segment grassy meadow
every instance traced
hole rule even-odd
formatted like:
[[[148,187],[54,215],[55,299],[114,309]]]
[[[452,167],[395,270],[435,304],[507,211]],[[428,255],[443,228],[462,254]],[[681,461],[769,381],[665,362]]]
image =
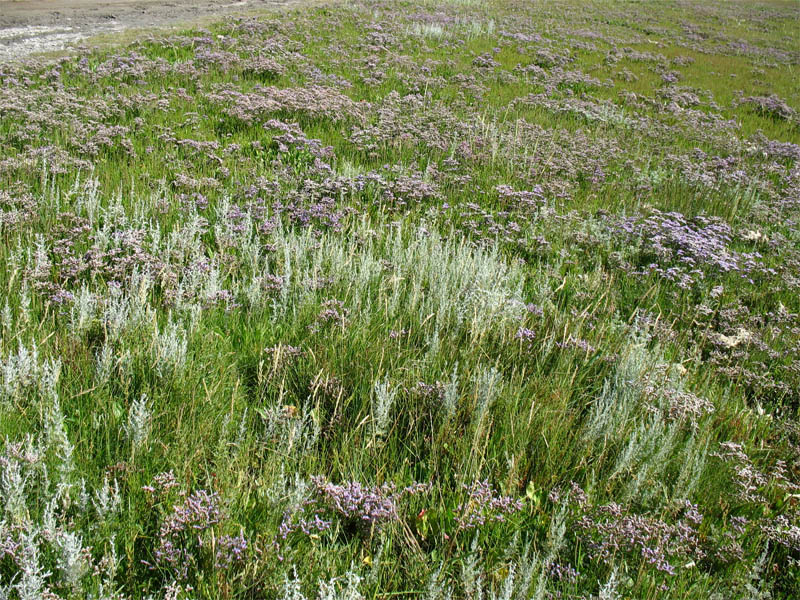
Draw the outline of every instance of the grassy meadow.
[[[226,19],[189,29],[0,65],[0,600],[66,599],[505,600],[598,598],[792,599],[800,593],[800,5],[791,1],[616,1],[350,0]]]

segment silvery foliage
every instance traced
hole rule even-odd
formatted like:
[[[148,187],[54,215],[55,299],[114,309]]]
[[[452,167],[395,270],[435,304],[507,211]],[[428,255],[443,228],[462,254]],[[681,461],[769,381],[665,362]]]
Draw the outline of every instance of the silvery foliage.
[[[281,600],[307,600],[306,596],[302,593],[302,582],[297,575],[296,567],[292,567],[293,575],[291,579],[289,577],[287,573],[284,573],[284,579],[281,591]]]
[[[152,414],[147,403],[147,396],[143,393],[140,397],[132,402],[129,409],[127,420],[124,426],[125,435],[131,443],[134,451],[140,449],[146,441],[149,435],[152,424]]]
[[[709,438],[703,439],[696,434],[693,434],[683,451],[683,459],[681,462],[681,469],[672,491],[673,500],[681,500],[690,498],[698,486],[700,479],[705,468],[709,452]]]
[[[293,514],[301,510],[305,501],[310,497],[310,487],[309,482],[296,472],[292,478],[287,477],[285,470],[285,466],[282,462],[279,473],[274,478],[266,493],[267,500],[274,505],[281,505],[286,513]]]
[[[153,281],[150,275],[135,268],[123,287],[109,287],[109,294],[104,299],[104,303],[100,319],[110,341],[117,341],[126,332],[135,330],[155,320],[156,316],[155,311],[150,304],[149,299],[153,286]]]
[[[110,379],[115,363],[114,351],[110,343],[105,342],[95,355],[96,377],[100,383],[105,383]]]
[[[2,311],[0,314],[0,324],[2,324],[3,331],[7,334],[11,332],[14,324],[14,320],[12,312],[7,298]]]
[[[319,580],[316,600],[364,600],[364,596],[358,589],[364,579],[355,572],[352,565],[346,574],[327,580]],[[310,600],[302,591],[303,583],[297,574],[296,567],[292,567],[292,578],[285,572],[280,596],[281,600]]]
[[[742,597],[748,600],[771,600],[772,595],[769,589],[766,585],[762,575],[767,562],[769,548],[766,544],[764,549],[756,562],[751,567],[747,575],[748,579],[745,584],[745,591],[747,595]]]
[[[507,554],[514,557],[508,564],[508,571],[497,590],[490,589],[488,600],[527,600],[531,598],[546,598],[546,574],[541,570],[542,564],[538,554],[532,551],[530,545],[526,544],[523,549],[520,548],[519,535],[515,534],[508,547]],[[461,564],[461,582],[465,600],[484,600],[488,573],[482,569],[483,559],[479,550],[479,534],[475,534],[468,554]],[[552,524],[549,543],[552,549],[560,549],[563,544],[563,532],[559,534],[563,526],[563,517],[555,528],[555,538]],[[536,578],[539,573],[539,587],[535,590],[531,589]]]
[[[114,582],[119,566],[120,562],[116,552],[116,542],[115,537],[113,534],[108,541],[108,549],[99,565],[98,565],[102,572],[102,578],[98,586],[97,600],[123,600],[123,596],[116,592],[117,587]]]
[[[458,364],[456,361],[449,381],[444,384],[443,404],[443,408],[446,419],[448,420],[452,419],[456,412],[458,404],[459,394],[459,379]]]
[[[391,410],[394,403],[397,391],[391,388],[388,378],[383,381],[376,381],[373,386],[372,405],[372,412],[374,432],[377,437],[383,437],[386,433],[389,427]]]
[[[593,404],[584,436],[584,440],[602,442],[617,438],[628,423],[639,404],[644,388],[644,376],[655,363],[655,359],[642,341],[634,338],[625,351],[617,365],[613,376],[605,381],[601,395]]]
[[[530,544],[527,544],[517,563],[520,575],[517,580],[516,589],[514,596],[515,600],[527,600],[535,575],[541,568],[541,562],[537,553],[531,551]]]
[[[177,322],[170,319],[166,327],[162,332],[156,327],[154,338],[155,369],[159,377],[164,378],[171,376],[178,376],[185,368],[187,356],[188,340],[184,328]]]
[[[19,566],[21,575],[14,587],[18,594],[20,600],[41,600],[44,596],[47,578],[52,574],[41,565],[37,538],[39,534],[35,531],[22,533]]]
[[[598,596],[599,600],[619,600],[623,597],[618,593],[619,580],[617,567],[614,567],[607,580],[600,589]]]
[[[356,573],[352,565],[349,571],[340,577],[336,577],[328,581],[319,580],[319,592],[318,596],[319,600],[365,600],[363,594],[358,590],[363,578]]]
[[[25,282],[20,293],[19,300],[19,313],[21,322],[26,325],[31,322],[31,306],[32,302],[29,285]]]
[[[620,499],[641,499],[664,493],[676,499],[685,498],[695,489],[705,466],[708,449],[708,440],[699,438],[695,432],[685,445],[681,421],[668,421],[666,410],[642,410],[647,376],[656,366],[664,364],[658,352],[647,350],[645,339],[634,334],[613,375],[605,382],[600,397],[594,402],[583,437],[586,442],[604,445],[612,441],[623,441],[624,445],[616,460],[610,479],[621,478],[626,482]],[[663,487],[645,485],[646,480],[663,481],[662,475],[677,447],[681,455],[681,470],[671,491]]]
[[[4,360],[0,358],[0,372],[2,379],[0,386],[0,400],[4,401],[17,400],[24,393],[29,390],[38,392],[44,399],[52,398],[57,394],[56,390],[61,368],[61,360],[46,359],[40,361],[38,347],[34,341],[30,348],[19,342],[17,353],[11,354]]]
[[[408,33],[419,36],[424,37],[440,38],[449,35],[443,26],[438,24],[427,24],[415,23],[407,28]]]
[[[516,571],[516,565],[512,563],[508,566],[508,570],[498,593],[496,594],[493,590],[490,594],[490,600],[512,600],[515,589]]]
[[[453,594],[453,590],[451,586],[445,583],[442,576],[444,569],[444,562],[441,562],[438,570],[432,572],[425,590],[424,600],[452,600]]]
[[[603,384],[603,391],[593,405],[583,437],[585,441],[604,444],[610,441],[624,440],[624,445],[617,458],[611,478],[625,478],[626,483],[621,499],[643,499],[661,492],[679,500],[688,496],[696,488],[705,467],[708,450],[708,440],[700,438],[695,432],[685,445],[681,421],[667,421],[667,410],[642,411],[647,375],[656,367],[664,364],[657,352],[646,349],[646,339],[634,334],[612,377]],[[645,486],[646,481],[663,481],[662,475],[677,447],[681,455],[681,470],[671,491],[663,487]]]
[[[548,532],[547,541],[547,546],[548,550],[547,555],[541,565],[548,565],[555,561],[565,544],[567,505],[568,500],[565,498],[560,505],[558,510],[551,520]],[[546,569],[540,569],[537,585],[534,596],[538,600],[547,597],[547,585],[548,579]],[[532,562],[538,567],[538,556],[534,555]]]
[[[462,563],[461,574],[462,583],[465,595],[468,600],[483,600],[483,592],[484,576],[483,571],[480,567],[481,563],[481,558],[478,549],[478,535],[477,532],[471,544],[470,551],[466,558]]]
[[[17,459],[9,457],[3,457],[3,467],[0,473],[0,494],[5,514],[12,522],[18,524],[27,520],[27,511],[26,485],[28,478],[28,473],[24,471],[21,464]]]
[[[62,575],[63,581],[74,590],[77,590],[83,577],[88,571],[89,567],[84,550],[81,536],[73,532],[61,532],[56,539],[58,550],[57,566]]]
[[[101,521],[107,519],[109,516],[117,511],[120,505],[121,501],[119,486],[115,478],[111,484],[106,476],[104,478],[102,486],[94,492],[92,503],[98,516]]]
[[[660,414],[653,413],[646,420],[640,421],[627,438],[627,443],[617,459],[611,478],[625,477],[627,481],[622,497],[626,499],[638,498],[643,485],[647,480],[661,481],[659,476],[666,467],[678,440],[680,425],[676,423],[667,423]],[[642,491],[646,497],[660,491],[657,487],[650,487]]]
[[[389,245],[389,261],[396,266],[401,276],[392,280],[390,304],[399,310],[416,310],[422,319],[434,314],[434,324],[440,328],[462,329],[466,325],[473,336],[478,337],[495,324],[500,324],[520,316],[524,308],[521,298],[521,285],[524,277],[518,266],[507,263],[496,248],[481,250],[470,247],[465,240],[445,242],[437,232],[430,233],[421,226],[407,243],[398,229]],[[401,294],[407,299],[401,303]],[[427,287],[426,293],[422,293],[423,287]]]
[[[310,405],[303,405],[299,409],[295,409],[279,405],[275,405],[268,408],[261,409],[257,412],[262,418],[265,428],[265,439],[267,443],[275,446],[277,450],[288,456],[296,455],[303,456],[312,450],[318,439],[321,431],[319,424]]]
[[[75,469],[73,461],[74,449],[69,440],[62,411],[56,395],[45,408],[42,432],[37,440],[29,436],[16,443],[6,440],[6,446],[13,449],[0,456],[0,501],[4,507],[0,530],[14,531],[19,547],[16,551],[19,574],[12,581],[13,597],[29,599],[47,597],[49,586],[55,580],[71,589],[73,594],[83,594],[83,581],[91,572],[92,565],[89,550],[84,546],[82,534],[74,530],[65,512],[66,507],[84,514],[91,502],[84,481],[80,481],[78,492],[72,477]],[[111,487],[104,483],[110,489],[97,491],[95,504],[104,506],[103,514],[112,510],[119,504],[119,491],[116,483]],[[56,458],[59,479],[50,481],[46,461]],[[28,503],[42,508],[38,518],[31,518],[38,512],[29,510]],[[45,555],[54,559],[53,572],[47,569]],[[114,590],[109,580],[108,590]]]
[[[426,335],[425,343],[427,347],[426,358],[428,362],[433,362],[438,355],[441,348],[441,342],[439,329],[437,325],[434,325],[433,330]]]
[[[477,374],[475,378],[476,394],[476,399],[477,403],[475,421],[476,425],[479,430],[491,406],[497,398],[502,380],[502,376],[494,366],[489,369],[481,369]]]
[[[173,580],[164,587],[159,595],[148,595],[144,600],[192,600],[193,596],[189,595],[188,594],[193,589],[190,585],[184,586]],[[112,596],[113,599],[116,600],[117,596]]]
[[[70,485],[68,478],[75,468],[73,459],[74,447],[70,441],[66,428],[65,419],[57,395],[52,400],[45,413],[44,428],[47,448],[53,449],[59,461],[58,470],[61,476],[61,485],[66,486],[64,491],[68,491]]]
[[[60,531],[58,518],[59,516],[58,511],[61,506],[61,495],[57,490],[45,504],[39,524],[42,537],[45,541],[52,542],[55,540],[55,535]]]
[[[38,232],[35,237],[33,256],[28,249],[29,258],[28,262],[32,265],[32,275],[34,278],[45,279],[49,274],[52,267],[52,262],[49,256],[49,250],[45,236]]]
[[[129,349],[121,348],[116,351],[112,342],[107,341],[102,346],[95,354],[95,376],[98,384],[102,385],[110,381],[112,377],[121,378],[128,374],[130,369],[133,358]]]
[[[101,204],[100,185],[99,179],[89,176],[85,182],[81,182],[79,173],[74,183],[67,195],[75,197],[74,201],[77,214],[81,214],[87,218],[91,227],[94,228],[95,223],[100,213]]]
[[[269,272],[281,273],[283,285],[274,303],[274,319],[282,318],[292,301],[303,303],[315,293],[306,283],[325,276],[349,282],[349,301],[354,313],[362,314],[379,306],[388,309],[387,320],[396,320],[402,316],[414,315],[421,323],[430,318],[430,329],[455,333],[466,329],[475,338],[483,336],[491,327],[519,319],[526,307],[521,300],[524,273],[518,265],[506,262],[497,249],[484,250],[471,247],[466,239],[445,240],[437,232],[429,232],[422,227],[410,233],[400,228],[382,236],[364,226],[354,234],[364,239],[363,245],[356,249],[339,236],[331,235],[314,236],[309,232],[291,232],[279,227],[274,231],[275,262]],[[392,265],[392,275],[386,275],[386,264]],[[377,283],[380,289],[378,298],[373,297]]]
[[[83,285],[70,308],[70,321],[69,328],[72,333],[77,336],[84,334],[91,326],[95,318],[98,307],[98,301],[96,295],[91,292],[86,285]]]

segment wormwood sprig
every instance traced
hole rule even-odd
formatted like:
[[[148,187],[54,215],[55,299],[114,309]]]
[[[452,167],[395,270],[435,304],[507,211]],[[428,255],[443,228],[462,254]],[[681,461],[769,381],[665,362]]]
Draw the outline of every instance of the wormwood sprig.
[[[128,414],[127,421],[124,426],[124,430],[134,453],[144,445],[149,437],[152,426],[152,414],[148,405],[147,396],[143,394],[131,403]]]
[[[388,379],[383,381],[376,381],[373,387],[373,394],[372,407],[374,435],[378,438],[383,438],[386,434],[389,427],[390,414],[398,391],[390,386]]]

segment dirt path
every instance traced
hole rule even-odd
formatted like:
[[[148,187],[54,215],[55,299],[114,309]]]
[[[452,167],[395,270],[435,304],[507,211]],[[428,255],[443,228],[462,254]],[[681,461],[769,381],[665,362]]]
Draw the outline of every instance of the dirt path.
[[[69,45],[95,35],[119,32],[127,29],[148,28],[170,26],[186,23],[208,16],[245,12],[290,4],[293,0],[42,0],[0,0],[0,63],[20,58],[32,53],[61,50]]]

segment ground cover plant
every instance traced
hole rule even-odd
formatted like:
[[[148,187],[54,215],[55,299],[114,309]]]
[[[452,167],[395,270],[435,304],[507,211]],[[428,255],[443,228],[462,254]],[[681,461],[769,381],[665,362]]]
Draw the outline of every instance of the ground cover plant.
[[[352,1],[224,20],[174,34],[152,34],[117,47],[81,48],[68,54],[0,66],[0,598],[264,598],[301,599],[422,598],[794,598],[800,589],[800,94],[798,80],[800,11],[794,2],[414,2]]]

